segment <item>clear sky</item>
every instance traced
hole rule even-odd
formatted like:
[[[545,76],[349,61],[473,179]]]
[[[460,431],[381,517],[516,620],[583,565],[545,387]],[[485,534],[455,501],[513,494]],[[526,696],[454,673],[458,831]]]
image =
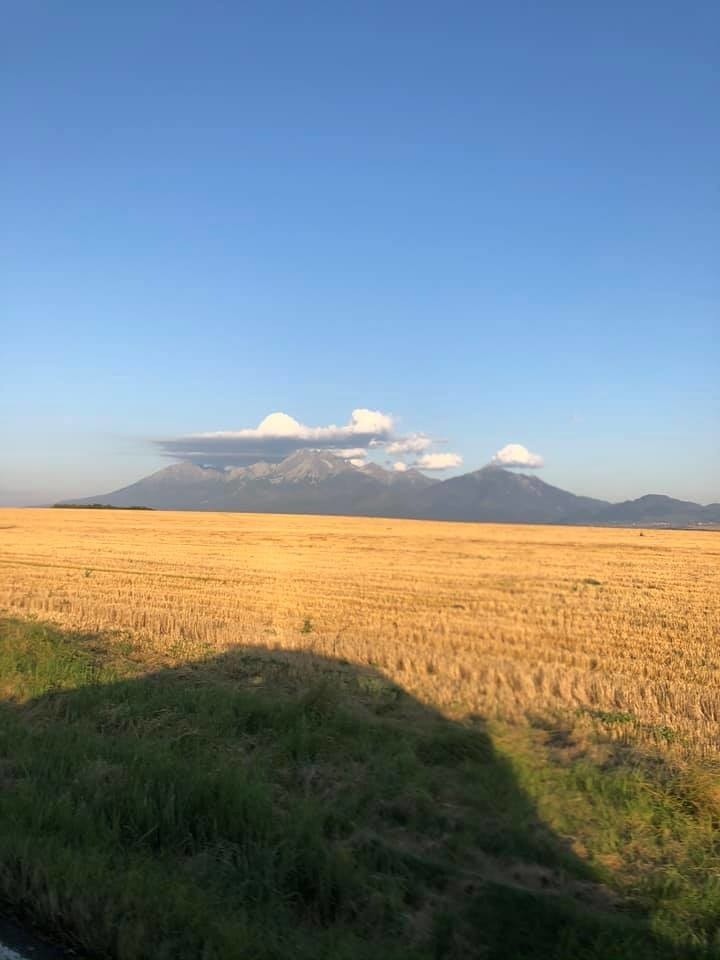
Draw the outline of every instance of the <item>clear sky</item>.
[[[254,428],[269,414],[283,412],[310,428],[350,424],[351,411],[364,408],[393,416],[392,436],[420,435],[464,462],[439,477],[481,466],[508,443],[522,444],[545,460],[540,477],[575,492],[619,499],[654,491],[705,502],[720,499],[720,6],[715,2],[423,2],[241,2],[9,0],[3,7],[0,341],[0,502],[19,503],[106,492],[168,464],[157,442],[200,432]]]

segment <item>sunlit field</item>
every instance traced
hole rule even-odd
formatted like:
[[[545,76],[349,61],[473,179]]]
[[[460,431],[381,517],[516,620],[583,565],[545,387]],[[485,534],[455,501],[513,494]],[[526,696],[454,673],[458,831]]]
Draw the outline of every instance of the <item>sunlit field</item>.
[[[308,652],[375,668],[423,702],[457,719],[472,715],[515,720],[566,715],[577,725],[600,726],[610,736],[694,756],[716,755],[720,710],[720,536],[710,533],[436,523],[374,519],[212,514],[29,510],[4,510],[0,512],[0,609],[17,617],[33,617],[83,631],[109,631],[140,644],[148,668],[209,657],[240,645]]]

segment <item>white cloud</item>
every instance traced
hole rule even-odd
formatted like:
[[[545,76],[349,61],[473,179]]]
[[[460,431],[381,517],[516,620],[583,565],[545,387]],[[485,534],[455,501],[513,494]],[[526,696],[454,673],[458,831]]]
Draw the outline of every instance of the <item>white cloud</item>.
[[[508,467],[523,467],[535,469],[540,468],[545,464],[541,455],[530,452],[525,446],[518,444],[512,443],[506,445],[493,456],[491,463],[501,466]]]
[[[424,434],[413,434],[407,437],[395,440],[387,444],[385,448],[388,454],[420,453],[428,449],[432,444],[432,439]]]
[[[404,472],[408,470],[408,466],[404,461],[398,461],[393,464],[394,471],[399,472]]]
[[[235,431],[220,431],[193,435],[193,439],[257,439],[261,438],[276,439],[290,438],[311,441],[337,441],[359,436],[367,436],[373,439],[390,436],[394,426],[393,416],[364,408],[359,408],[352,411],[349,423],[343,426],[331,425],[323,427],[311,427],[303,424],[283,412],[277,412],[267,415],[256,428],[246,428]]]
[[[359,468],[363,467],[367,465],[367,460],[361,457],[351,458],[349,461],[352,466]]]
[[[359,434],[391,435],[390,434],[394,428],[394,419],[391,415],[385,414],[379,411],[374,411],[364,408],[359,408],[352,411],[351,418],[352,433]]]
[[[343,425],[309,426],[282,412],[274,412],[265,417],[257,427],[197,434],[157,441],[157,445],[170,457],[216,467],[247,465],[261,461],[278,462],[299,449],[341,450],[340,455],[348,459],[364,456],[369,444],[393,441],[394,421],[392,416],[377,410],[358,408],[351,412],[349,422]]]
[[[330,448],[330,452],[339,457],[350,460],[359,458],[364,459],[368,453],[365,447],[352,447],[350,448]]]
[[[309,430],[292,417],[282,412],[275,412],[265,417],[256,429],[247,429],[233,432],[206,435],[211,436],[257,436],[280,437],[294,437],[301,436],[304,432]]]
[[[455,453],[428,453],[419,458],[417,465],[420,469],[433,471],[434,470],[444,470],[460,466],[463,462],[462,456]]]

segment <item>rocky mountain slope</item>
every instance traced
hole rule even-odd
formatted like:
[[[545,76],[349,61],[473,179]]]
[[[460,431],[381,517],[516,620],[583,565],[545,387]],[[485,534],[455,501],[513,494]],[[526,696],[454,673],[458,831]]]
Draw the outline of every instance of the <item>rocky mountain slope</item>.
[[[142,506],[165,510],[228,511],[376,516],[465,521],[713,528],[720,527],[720,504],[705,506],[654,494],[617,504],[575,495],[530,476],[492,465],[442,482],[413,469],[402,472],[387,470],[373,463],[360,467],[328,452],[297,451],[278,464],[260,462],[247,467],[222,470],[185,463],[175,464],[137,482],[108,494],[67,502],[79,505],[98,503],[119,507]]]

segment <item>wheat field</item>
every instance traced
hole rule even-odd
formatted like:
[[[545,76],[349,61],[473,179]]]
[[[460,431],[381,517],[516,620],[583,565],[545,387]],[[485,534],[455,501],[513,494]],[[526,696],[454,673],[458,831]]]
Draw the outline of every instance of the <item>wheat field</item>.
[[[0,511],[0,610],[13,616],[38,618],[66,627],[134,639],[149,665],[203,658],[239,646],[310,652],[377,668],[422,701],[458,719],[473,714],[515,720],[563,713],[610,721],[614,735],[642,737],[696,756],[717,755],[720,703],[720,537],[713,533],[439,523],[378,519],[220,514],[11,509]]]

